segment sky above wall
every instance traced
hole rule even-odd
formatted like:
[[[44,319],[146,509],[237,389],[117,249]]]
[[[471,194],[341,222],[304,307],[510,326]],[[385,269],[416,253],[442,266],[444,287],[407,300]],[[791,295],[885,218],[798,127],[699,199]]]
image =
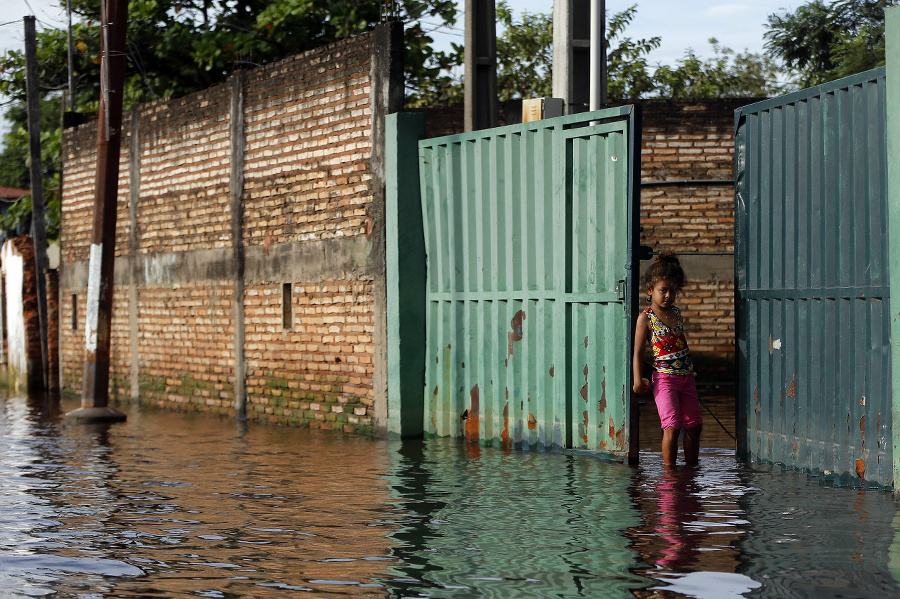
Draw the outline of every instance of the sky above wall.
[[[806,0],[734,0],[730,2],[711,0],[693,0],[686,2],[675,0],[606,0],[607,11],[614,14],[636,3],[639,11],[626,33],[632,39],[662,37],[661,46],[650,55],[650,64],[672,65],[691,47],[700,58],[712,56],[712,48],[708,42],[709,37],[716,37],[721,45],[737,51],[761,52],[763,48],[765,27],[769,15],[785,9],[794,10]],[[24,28],[22,16],[35,14],[38,30],[47,27],[65,28],[67,20],[64,10],[65,0],[2,0],[3,11],[0,20],[0,52],[12,49],[24,50]],[[439,46],[448,47],[451,42],[462,44],[464,0],[458,0],[460,11],[457,25],[451,29],[443,28],[435,30],[432,34]],[[552,12],[553,0],[509,0],[516,15],[525,12]],[[0,122],[0,136],[5,132],[5,124]],[[431,28],[426,18],[426,28]]]
[[[661,46],[651,54],[650,63],[670,65],[683,56],[686,49],[692,48],[700,58],[714,55],[708,39],[714,36],[724,46],[736,51],[762,52],[768,16],[783,10],[793,11],[808,0],[735,0],[728,2],[713,0],[693,0],[686,2],[675,0],[606,0],[607,14],[615,14],[637,3],[637,14],[625,33],[633,39],[661,37]],[[508,0],[516,15],[526,12],[552,13],[553,0]],[[438,44],[462,43],[464,0],[458,0],[459,14],[458,23],[453,31],[435,30],[433,34]]]

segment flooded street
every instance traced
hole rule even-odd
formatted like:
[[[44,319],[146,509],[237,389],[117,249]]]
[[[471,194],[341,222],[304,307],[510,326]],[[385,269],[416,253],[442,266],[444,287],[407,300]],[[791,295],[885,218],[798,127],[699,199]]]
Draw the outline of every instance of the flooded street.
[[[816,479],[767,467],[737,465],[731,449],[705,449],[700,470],[665,471],[650,434],[642,438],[648,446],[637,469],[588,457],[482,448],[447,440],[403,443],[308,430],[241,424],[224,418],[124,407],[129,420],[114,425],[75,425],[61,417],[79,403],[0,398],[0,520],[0,589],[3,597],[511,597],[884,597],[900,595],[899,512],[889,492],[820,486]],[[713,440],[714,419],[705,424]]]

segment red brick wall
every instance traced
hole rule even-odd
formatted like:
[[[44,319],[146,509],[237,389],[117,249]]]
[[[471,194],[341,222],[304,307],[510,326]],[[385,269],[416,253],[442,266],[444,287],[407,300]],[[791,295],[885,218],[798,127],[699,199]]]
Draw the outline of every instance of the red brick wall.
[[[641,222],[643,229],[641,243],[658,250],[669,249],[681,255],[689,281],[679,300],[683,310],[687,332],[696,363],[705,382],[727,382],[734,374],[734,286],[733,277],[734,221],[733,166],[734,154],[734,110],[755,100],[751,99],[671,100],[643,100]]]
[[[294,316],[288,330],[283,325],[282,289],[267,285],[257,285],[246,288],[246,342],[248,366],[248,394],[255,398],[251,408],[259,419],[309,425],[314,428],[339,429],[351,431],[371,431],[370,411],[374,406],[371,381],[374,373],[373,346],[372,281],[332,280],[294,284],[289,298]]]
[[[58,270],[49,270],[46,274],[47,310],[48,338],[49,378],[48,385],[49,391],[59,392],[59,383],[60,377],[59,366],[59,287]]]
[[[642,182],[665,180],[708,179],[732,179],[734,150],[733,145],[734,110],[755,100],[754,99],[738,99],[683,100],[661,99],[640,100],[643,116],[642,139]]]
[[[88,260],[92,234],[92,222],[96,169],[96,156],[97,134],[95,125],[85,125],[80,127],[66,130],[63,149],[64,173],[61,208],[61,227],[64,227],[64,237],[61,241],[61,261],[64,266],[73,266],[77,260]]]
[[[184,98],[155,102],[141,107],[139,128],[140,150],[140,196],[137,203],[139,229],[137,250],[141,255],[215,248],[231,247],[229,196],[229,132],[230,86],[222,85]],[[117,244],[118,251],[128,253],[127,237],[120,235]],[[120,198],[127,196],[127,177],[120,177]],[[126,163],[123,174],[129,173]],[[128,143],[123,139],[123,151]],[[119,227],[121,233],[128,227]],[[120,211],[120,224],[124,215]]]
[[[201,411],[225,414],[231,413],[233,398],[233,324],[231,314],[232,286],[222,283],[214,284],[200,282],[175,284],[170,287],[145,285],[138,293],[140,378],[139,389],[141,402],[184,411]],[[127,375],[131,357],[127,339],[121,338],[115,344],[128,355],[116,362],[116,370]],[[131,391],[127,376],[123,377],[122,386],[118,391],[122,400],[130,398]],[[127,306],[122,306],[117,314],[128,315]]]
[[[24,322],[25,340],[24,352],[25,364],[25,372],[15,373],[19,381],[24,384],[29,391],[40,391],[43,387],[43,360],[41,344],[41,333],[33,239],[29,236],[19,236],[9,240],[15,249],[15,253],[21,256],[24,270],[22,281],[22,314]]]
[[[279,263],[311,244],[360,242],[355,245],[378,256],[370,238],[376,226],[376,178],[373,172],[373,57],[376,35],[368,34],[243,73],[243,134],[242,242],[245,253],[267,266],[245,274],[244,303],[247,417],[296,425],[366,432],[374,431],[374,280],[378,276],[377,261],[364,256],[353,265],[323,270],[316,250],[297,276]],[[111,401],[131,401],[134,387],[132,368],[137,362],[138,401],[173,409],[235,414],[235,340],[231,176],[232,81],[184,98],[154,102],[138,108],[139,183],[136,204],[135,244],[131,247],[130,147],[133,124],[129,114],[125,117],[120,178],[110,382]],[[62,286],[60,356],[64,390],[79,393],[82,383],[87,262],[91,236],[96,127],[91,123],[65,132],[62,228]],[[284,330],[281,294],[284,283],[292,284],[293,327]],[[196,275],[185,264],[212,260],[212,266]],[[77,295],[77,330],[73,330],[72,293]],[[128,269],[133,259],[134,283]]]
[[[325,52],[288,59],[269,69],[254,71],[248,75],[245,109],[246,149],[245,155],[244,236],[246,245],[263,245],[364,235],[372,228],[367,213],[372,200],[368,163],[372,150],[372,127],[370,67],[371,45],[363,43],[340,43]]]

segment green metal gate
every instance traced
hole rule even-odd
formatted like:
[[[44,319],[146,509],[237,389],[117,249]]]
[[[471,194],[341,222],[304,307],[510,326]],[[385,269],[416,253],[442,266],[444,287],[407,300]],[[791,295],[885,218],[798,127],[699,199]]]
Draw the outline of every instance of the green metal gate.
[[[424,429],[425,435],[464,437],[467,441],[527,448],[562,447],[606,452],[623,459],[630,448],[630,354],[638,263],[636,259],[639,161],[637,108],[630,106],[419,142],[419,170],[427,269],[425,296],[426,335]]]
[[[737,385],[738,453],[742,459],[773,463],[822,476],[844,485],[892,485],[890,296],[889,289],[885,69],[879,68],[803,91],[747,106],[736,111],[735,166],[736,232]]]

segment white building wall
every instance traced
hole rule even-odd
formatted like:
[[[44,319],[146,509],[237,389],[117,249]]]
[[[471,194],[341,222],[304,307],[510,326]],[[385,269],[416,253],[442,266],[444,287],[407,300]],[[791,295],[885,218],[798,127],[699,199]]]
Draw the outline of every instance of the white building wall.
[[[17,389],[26,385],[27,379],[26,334],[25,329],[23,288],[24,290],[24,259],[16,250],[12,242],[8,241],[3,244],[1,258],[6,287],[3,291],[5,295],[8,354],[8,362],[11,379]]]

